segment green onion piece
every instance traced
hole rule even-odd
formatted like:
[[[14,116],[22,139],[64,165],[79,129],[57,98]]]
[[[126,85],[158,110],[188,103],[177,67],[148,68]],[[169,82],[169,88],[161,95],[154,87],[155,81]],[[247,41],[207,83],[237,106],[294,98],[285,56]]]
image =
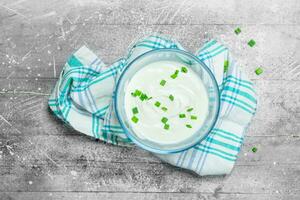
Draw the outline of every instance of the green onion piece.
[[[169,130],[170,126],[169,124],[165,124],[164,127],[165,130]]]
[[[248,42],[248,44],[251,48],[252,47],[257,43],[252,39]]]
[[[187,112],[191,112],[193,109],[194,108],[189,108],[188,107]]]
[[[133,95],[131,96],[137,97],[135,96],[139,96],[143,93],[141,91],[136,89],[134,93],[130,93]]]
[[[255,147],[253,147],[252,150],[253,153],[257,152],[258,149]]]
[[[184,114],[179,114],[179,118],[185,118],[187,116]]]
[[[174,101],[174,96],[173,95],[169,95],[169,99],[172,101]]]
[[[237,34],[237,35],[241,33],[241,29],[239,27],[234,30],[235,34]]]
[[[263,69],[261,68],[257,68],[255,71],[256,74],[259,75],[263,73]]]
[[[135,106],[132,110],[133,114],[138,114],[138,108],[136,107]]]
[[[181,72],[186,73],[188,72],[188,69],[185,67],[181,67]]]
[[[161,122],[165,124],[168,120],[168,118],[164,117],[161,119]]]
[[[179,70],[177,70],[174,72],[175,73],[170,76],[172,79],[178,78],[177,77],[179,73]]]
[[[163,107],[161,108],[165,113],[168,109],[166,107]]]
[[[140,100],[144,101],[144,100],[148,99],[148,96],[146,94],[142,93],[140,96]]]
[[[157,101],[156,101],[154,105],[157,107],[160,107],[161,103]]]
[[[172,79],[176,79],[178,75],[177,74],[173,74],[170,76]]]
[[[161,80],[160,83],[161,86],[163,86],[167,83],[166,82],[165,80]]]
[[[191,119],[193,120],[197,120],[197,116],[193,115],[191,115]]]
[[[187,129],[188,128],[192,128],[192,126],[190,124],[186,124]]]
[[[130,119],[135,123],[136,123],[140,120],[135,116],[134,116]]]
[[[139,90],[135,90],[135,94],[138,96],[139,96],[143,93]]]
[[[224,63],[224,72],[227,72],[228,70],[229,65],[229,61],[227,60],[225,60]]]
[[[152,97],[150,97],[146,100],[148,100],[152,99]]]

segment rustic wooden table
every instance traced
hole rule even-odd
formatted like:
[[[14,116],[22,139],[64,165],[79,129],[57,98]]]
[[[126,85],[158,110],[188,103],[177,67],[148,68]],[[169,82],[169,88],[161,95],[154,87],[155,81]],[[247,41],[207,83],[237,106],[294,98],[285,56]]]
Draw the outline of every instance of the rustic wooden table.
[[[133,1],[127,0],[69,0],[65,1],[57,0],[0,0],[0,199],[39,199],[192,199],[279,199],[300,200],[300,194],[300,0],[275,0],[271,1],[253,0],[198,1],[190,0],[155,0],[151,1],[137,0]],[[228,46],[236,59],[256,85],[259,97],[259,105],[257,114],[247,133],[242,151],[231,175],[214,177],[201,177],[181,169],[176,168],[162,162],[149,153],[137,148],[123,148],[100,143],[69,128],[49,114],[47,107],[47,99],[68,56],[81,45],[86,45],[93,50],[109,64],[124,54],[129,44],[136,39],[153,32],[168,34],[180,41],[188,50],[194,51],[210,38],[215,38]],[[254,48],[247,47],[247,41],[253,38],[258,43]],[[253,71],[258,67],[262,67],[266,71],[258,77]],[[243,33],[237,36],[232,31],[237,27],[241,27]],[[259,149],[255,154],[250,150],[254,146]]]

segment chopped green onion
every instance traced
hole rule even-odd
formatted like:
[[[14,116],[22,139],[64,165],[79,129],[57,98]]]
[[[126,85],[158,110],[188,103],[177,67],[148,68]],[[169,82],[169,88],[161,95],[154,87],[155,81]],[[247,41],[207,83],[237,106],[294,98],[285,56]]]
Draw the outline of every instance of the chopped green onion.
[[[163,86],[167,83],[166,82],[165,80],[161,80],[160,83],[161,86]]]
[[[192,126],[190,124],[186,124],[187,129],[188,128],[192,128]]]
[[[161,108],[165,113],[168,109],[166,107],[163,107]]]
[[[257,152],[258,149],[255,147],[253,147],[252,150],[253,153]]]
[[[176,79],[178,75],[177,74],[173,74],[170,76],[172,79]]]
[[[234,30],[235,34],[237,34],[237,35],[241,33],[241,29],[239,27]]]
[[[138,108],[136,107],[135,106],[132,110],[133,114],[138,114]]]
[[[193,109],[194,108],[189,108],[188,107],[187,112],[191,112]]]
[[[148,100],[152,99],[152,97],[150,97],[146,100]]]
[[[179,114],[179,118],[185,118],[187,116],[184,114]]]
[[[181,72],[186,73],[188,72],[188,69],[185,67],[181,67]]]
[[[229,65],[229,61],[227,60],[225,60],[224,63],[224,72],[227,72],[228,70]]]
[[[251,48],[252,47],[257,43],[252,39],[248,42],[248,44]]]
[[[135,116],[134,116],[130,119],[135,123],[136,123],[140,120]]]
[[[160,107],[161,103],[157,101],[156,101],[154,105],[157,107]]]
[[[255,71],[256,74],[259,75],[263,73],[263,69],[261,68],[257,68]]]
[[[172,79],[178,78],[177,77],[179,73],[179,70],[177,70],[174,72],[175,73],[170,76]]]
[[[140,100],[142,100],[143,101],[148,99],[148,96],[146,94],[142,93],[140,96]]]
[[[174,96],[173,95],[169,95],[169,99],[172,101],[174,101]]]
[[[193,115],[191,115],[191,119],[193,120],[197,120],[197,116]]]
[[[143,93],[139,90],[135,90],[135,92],[130,94],[132,94],[132,96],[137,97],[135,96],[139,96]]]
[[[161,119],[161,122],[165,124],[168,120],[168,118],[164,117]]]
[[[165,130],[169,130],[170,126],[169,124],[165,124],[164,127]]]

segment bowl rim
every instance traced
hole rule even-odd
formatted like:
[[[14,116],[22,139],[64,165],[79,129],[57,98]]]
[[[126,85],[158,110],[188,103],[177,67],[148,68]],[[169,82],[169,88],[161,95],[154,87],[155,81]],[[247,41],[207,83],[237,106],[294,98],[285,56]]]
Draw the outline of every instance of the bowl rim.
[[[163,48],[161,49],[155,49],[145,52],[138,56],[127,64],[126,65],[119,78],[118,78],[114,93],[113,102],[117,118],[126,135],[129,139],[133,141],[133,143],[142,148],[146,150],[154,153],[163,154],[169,154],[181,152],[185,150],[189,149],[193,147],[205,139],[214,127],[217,121],[219,115],[220,109],[220,94],[219,87],[214,75],[207,65],[196,56],[184,50],[177,49],[171,48]],[[217,108],[215,116],[213,122],[208,130],[203,136],[196,140],[188,146],[176,149],[170,150],[161,150],[161,149],[150,146],[139,141],[139,139],[132,134],[131,135],[130,131],[125,125],[120,114],[117,106],[118,102],[118,95],[120,87],[120,83],[123,77],[126,72],[131,66],[135,61],[149,54],[157,52],[162,52],[160,51],[168,52],[166,51],[180,53],[192,58],[200,64],[208,73],[212,81],[215,86],[217,93]]]

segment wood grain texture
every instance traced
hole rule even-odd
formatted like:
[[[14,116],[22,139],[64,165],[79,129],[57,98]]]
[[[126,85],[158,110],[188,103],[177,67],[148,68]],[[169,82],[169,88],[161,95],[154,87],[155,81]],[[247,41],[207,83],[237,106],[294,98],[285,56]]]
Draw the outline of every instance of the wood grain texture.
[[[296,200],[300,199],[300,28],[300,1],[296,0],[251,1],[241,0],[210,1],[174,0],[153,1],[137,0],[115,0],[111,1],[83,0],[50,0],[22,0],[16,1],[0,0],[0,200],[31,199],[91,199],[221,199]],[[130,148],[118,147],[102,143],[81,134],[68,127],[51,115],[47,107],[47,99],[68,56],[82,45],[88,46],[108,64],[125,55],[129,44],[144,36],[154,32],[169,35],[177,40],[188,50],[194,52],[206,41],[214,38],[228,46],[234,57],[247,73],[251,80],[255,83],[259,98],[259,104],[257,113],[247,132],[244,145],[232,174],[227,176],[207,177],[200,177],[188,171],[174,167],[162,162],[151,154],[136,147]],[[247,47],[247,41],[253,38],[258,44],[253,48]],[[254,70],[260,66],[266,71],[260,76],[255,75]],[[241,27],[243,33],[237,36],[232,31],[237,27]],[[259,149],[257,153],[250,152],[253,145]]]

